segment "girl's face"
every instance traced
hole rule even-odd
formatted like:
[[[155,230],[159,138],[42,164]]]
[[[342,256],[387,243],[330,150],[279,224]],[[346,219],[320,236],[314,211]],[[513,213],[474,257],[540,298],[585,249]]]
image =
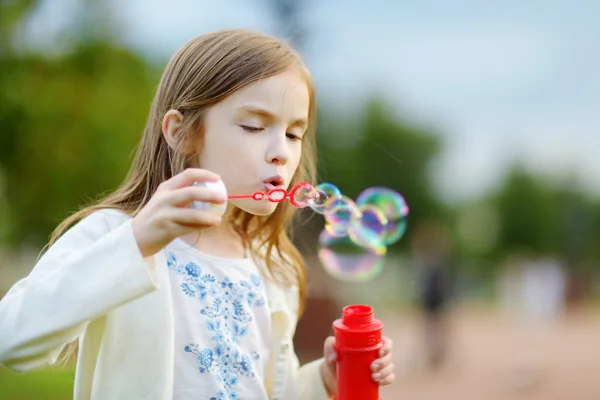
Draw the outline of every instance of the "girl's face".
[[[288,189],[291,180],[298,168],[302,152],[302,140],[307,127],[310,101],[309,90],[299,71],[293,69],[256,82],[244,87],[209,109],[204,120],[204,142],[199,150],[199,167],[219,174],[224,182],[229,194],[251,194],[257,191],[267,192],[274,187]],[[256,201],[249,199],[231,199],[229,203],[255,215],[268,215],[274,211],[277,204],[266,200]]]

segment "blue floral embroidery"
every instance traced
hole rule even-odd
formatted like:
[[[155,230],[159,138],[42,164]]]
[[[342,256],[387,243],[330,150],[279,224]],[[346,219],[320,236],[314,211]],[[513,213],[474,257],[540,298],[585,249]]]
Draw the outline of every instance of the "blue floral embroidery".
[[[255,377],[252,367],[252,361],[260,358],[259,354],[253,351],[249,354],[241,353],[236,345],[240,344],[240,339],[248,334],[248,324],[252,321],[252,317],[248,311],[251,307],[261,307],[265,305],[265,300],[261,293],[262,280],[260,276],[254,274],[250,275],[250,282],[243,280],[235,284],[226,276],[219,282],[213,275],[203,272],[200,266],[192,262],[185,265],[179,264],[173,252],[168,252],[167,264],[169,268],[182,278],[181,289],[184,294],[192,298],[197,298],[201,305],[200,314],[206,317],[206,328],[213,333],[214,348],[200,348],[198,344],[190,344],[184,347],[185,352],[192,353],[198,360],[200,373],[212,373],[223,389],[209,400],[229,400],[238,399],[238,392],[234,389],[242,376]]]

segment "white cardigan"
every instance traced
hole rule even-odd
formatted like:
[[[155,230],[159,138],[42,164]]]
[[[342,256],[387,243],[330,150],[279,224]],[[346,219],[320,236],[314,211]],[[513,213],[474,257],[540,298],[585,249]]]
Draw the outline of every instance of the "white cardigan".
[[[173,390],[174,324],[168,271],[163,251],[144,260],[134,237],[130,217],[114,209],[94,212],[65,233],[43,256],[29,275],[15,284],[0,302],[0,362],[17,372],[24,372],[49,363],[53,364],[67,343],[78,339],[79,346],[73,399],[134,399],[171,400]],[[272,400],[324,400],[329,399],[320,376],[319,359],[300,368],[293,346],[293,336],[297,325],[298,288],[285,288],[266,280],[266,288],[271,311],[273,338],[266,385]]]

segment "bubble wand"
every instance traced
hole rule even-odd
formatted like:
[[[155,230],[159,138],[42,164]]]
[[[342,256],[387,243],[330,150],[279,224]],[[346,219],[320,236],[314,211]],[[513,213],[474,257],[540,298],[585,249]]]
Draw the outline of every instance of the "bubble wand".
[[[228,195],[227,199],[251,199],[257,201],[267,201],[278,203],[288,200],[292,205],[299,209],[309,207],[315,212],[323,215],[326,221],[325,229],[331,237],[343,237],[347,236],[357,245],[365,248],[371,252],[380,255],[386,254],[387,246],[398,241],[405,231],[409,209],[403,197],[398,193],[388,188],[380,187],[372,187],[362,192],[355,201],[343,195],[337,187],[330,183],[322,183],[316,186],[306,182],[302,182],[295,185],[289,192],[283,188],[274,188],[266,192],[259,191],[249,194],[242,194]]]

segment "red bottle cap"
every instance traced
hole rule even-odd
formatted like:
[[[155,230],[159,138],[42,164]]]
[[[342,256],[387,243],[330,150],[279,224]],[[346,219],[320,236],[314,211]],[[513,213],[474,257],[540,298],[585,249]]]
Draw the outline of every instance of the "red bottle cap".
[[[381,345],[381,331],[384,323],[374,318],[374,312],[372,307],[365,305],[351,305],[344,308],[342,314],[342,319],[336,320],[333,324],[336,340],[336,347],[348,350],[355,349],[361,351],[367,351],[373,348]]]

